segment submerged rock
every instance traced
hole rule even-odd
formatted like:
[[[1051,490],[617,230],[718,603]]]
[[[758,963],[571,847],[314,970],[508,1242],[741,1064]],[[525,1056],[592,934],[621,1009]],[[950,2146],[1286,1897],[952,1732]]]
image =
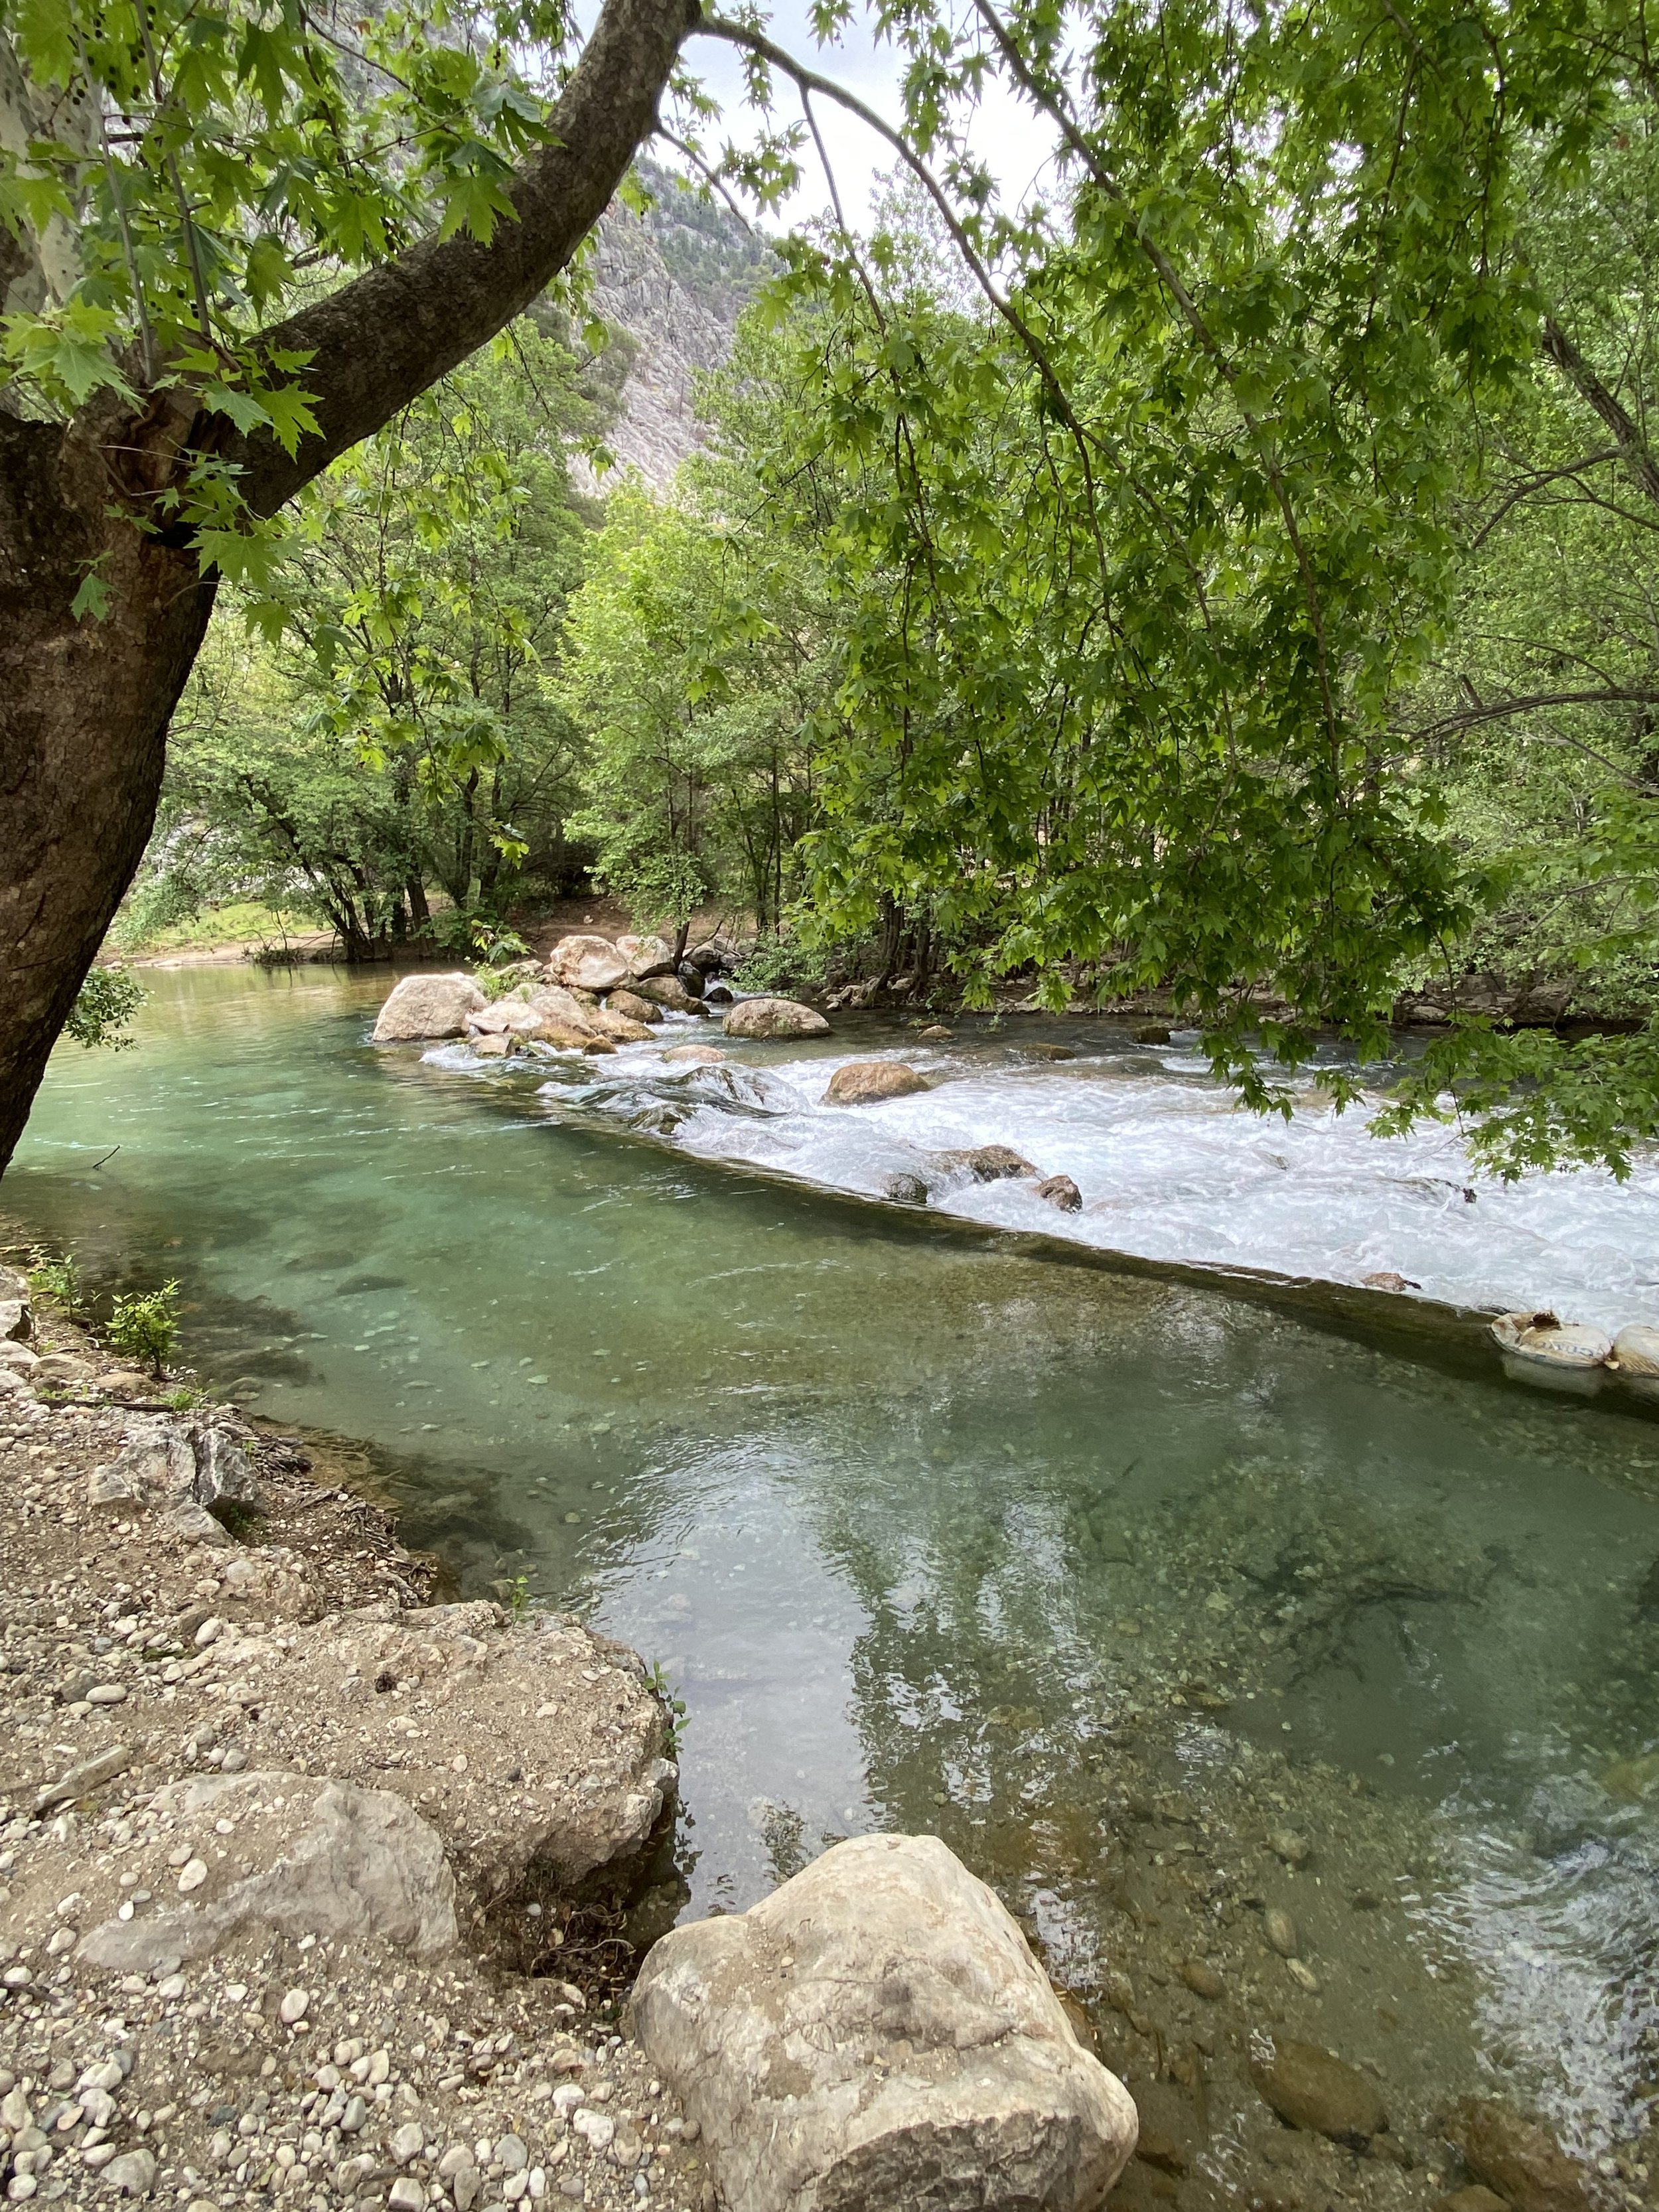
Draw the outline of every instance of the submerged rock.
[[[723,2203],[733,2212],[857,2212],[865,2207],[927,2205],[933,2212],[1094,2212],[1133,2150],[1139,2120],[1127,2090],[1082,2047],[1014,1920],[936,1837],[867,1836],[837,1844],[750,1911],[674,1929],[648,1955],[632,2000],[640,2045],[699,2123]]]
[[[662,1054],[665,1065],[713,1065],[724,1062],[727,1055],[720,1048],[702,1043],[690,1043],[674,1047]]]
[[[723,1028],[726,1035],[755,1039],[766,1039],[828,1034],[830,1025],[824,1017],[811,1007],[781,997],[763,996],[745,1000],[735,1005],[724,1018]]]
[[[477,985],[464,973],[405,975],[397,982],[382,1007],[370,1039],[375,1042],[434,1040],[464,1035],[469,1016],[483,1009],[487,1002]]]
[[[1082,1209],[1083,1201],[1080,1191],[1072,1178],[1061,1173],[1042,1179],[1036,1187],[1035,1196],[1062,1211],[1077,1212]]]
[[[633,971],[625,955],[609,940],[595,934],[574,933],[561,939],[553,948],[547,961],[546,974],[550,982],[603,994],[628,982]]]
[[[1318,2046],[1288,2039],[1268,2039],[1253,2043],[1249,2063],[1250,2075],[1261,2095],[1279,2118],[1295,2128],[1361,2146],[1388,2126],[1387,2113],[1376,2086],[1356,2068]]]
[[[1282,1908],[1272,1907],[1266,1913],[1264,1922],[1265,1933],[1271,1948],[1282,1957],[1289,1958],[1297,1954],[1300,1948],[1298,1930],[1291,1915]]]
[[[1584,2170],[1564,2153],[1553,2136],[1544,2126],[1495,2100],[1468,2099],[1455,2106],[1446,2118],[1443,2130],[1476,2179],[1503,2197],[1517,2212],[1584,2212],[1589,2202]]]
[[[904,1063],[888,1061],[849,1062],[835,1072],[820,1103],[843,1105],[872,1103],[889,1098],[903,1097],[931,1088],[927,1079]]]
[[[952,1041],[954,1033],[947,1027],[942,1024],[935,1024],[921,1030],[918,1041],[925,1042],[939,1042]]]
[[[881,1186],[880,1195],[892,1202],[913,1206],[926,1206],[928,1197],[927,1183],[921,1175],[907,1171],[900,1171],[886,1176]]]
[[[934,1155],[937,1165],[947,1170],[965,1170],[977,1182],[985,1182],[1001,1179],[1038,1178],[1041,1170],[1008,1146],[995,1144],[948,1151]]]

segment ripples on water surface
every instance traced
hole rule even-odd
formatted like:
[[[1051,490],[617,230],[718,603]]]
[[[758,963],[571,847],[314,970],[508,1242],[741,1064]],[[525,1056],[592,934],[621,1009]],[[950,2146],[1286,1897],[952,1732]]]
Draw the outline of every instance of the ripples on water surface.
[[[951,1081],[922,1097],[836,1115],[815,1103],[835,1058],[899,1043],[871,1023],[809,1064],[792,1046],[745,1048],[744,1073],[667,1077],[653,1051],[511,1074],[363,1042],[386,981],[206,969],[158,975],[134,1052],[59,1055],[4,1199],[32,1234],[75,1244],[102,1281],[183,1277],[193,1360],[268,1416],[367,1438],[418,1543],[441,1547],[469,1589],[519,1572],[660,1660],[686,1698],[684,1857],[695,1911],[747,1903],[836,1836],[873,1826],[937,1830],[1026,1915],[1155,2125],[1228,2180],[1255,2172],[1267,2119],[1240,2071],[1245,2029],[1277,2023],[1378,2069],[1417,2167],[1401,2202],[1433,2193],[1424,2116],[1483,2084],[1544,2105],[1581,2147],[1627,2135],[1654,2074],[1654,1666],[1659,1659],[1659,1429],[1624,1413],[1458,1376],[1207,1290],[1127,1277],[730,1170],[744,1159],[854,1189],[940,1146],[1000,1140],[1080,1183],[1090,1206],[1068,1224],[1011,1185],[962,1188],[949,1201],[991,1224],[1070,1232],[1127,1249],[1358,1277],[1389,1267],[1449,1297],[1559,1300],[1615,1322],[1649,1301],[1656,1188],[1562,1176],[1465,1202],[1466,1170],[1448,1138],[1387,1150],[1317,1115],[1288,1129],[1233,1116],[1177,1054],[1099,1048],[1105,1025],[1048,1026],[1090,1057],[1042,1066],[998,1038],[911,1056]],[[1263,1909],[1294,1914],[1310,1990],[1265,1945]],[[1178,1966],[1201,1955],[1228,1978],[1221,2003],[1188,1996]],[[1268,1841],[1288,1826],[1314,1844],[1297,1873]]]

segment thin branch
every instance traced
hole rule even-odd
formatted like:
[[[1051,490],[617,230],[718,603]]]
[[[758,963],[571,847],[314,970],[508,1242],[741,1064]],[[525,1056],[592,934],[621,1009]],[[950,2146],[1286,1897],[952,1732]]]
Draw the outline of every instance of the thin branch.
[[[1609,686],[1604,690],[1534,695],[1479,704],[1423,726],[1411,733],[1415,739],[1426,739],[1442,733],[1537,710],[1559,707],[1633,705],[1659,706],[1659,690]]]
[[[679,151],[694,167],[709,188],[717,193],[750,237],[757,235],[717,170],[709,167],[691,143],[678,136],[659,121],[654,127],[654,135]]]
[[[939,183],[903,137],[854,94],[805,65],[758,30],[720,16],[703,15],[692,34],[710,36],[756,53],[793,81],[802,93],[818,92],[856,116],[895,150],[927,193],[988,302],[1013,332],[1036,369],[1056,411],[1070,432],[1079,456],[1095,535],[1099,544],[1099,527],[1092,465],[1089,458],[1087,437],[1047,352],[1023,316],[994,280]],[[1106,566],[1103,544],[1099,545],[1103,575]]]
[[[1237,398],[1237,369],[1209,327],[1173,262],[1137,219],[1131,234],[1176,305],[1180,313],[1228,386],[1239,414],[1258,450],[1297,561],[1318,650],[1320,682],[1328,728],[1334,745],[1338,738],[1338,722],[1322,610],[1310,566],[1273,444],[1255,415]],[[975,0],[975,8],[1015,77],[1030,99],[1059,126],[1068,145],[1084,163],[1100,190],[1121,208],[1130,207],[1129,198],[1078,125],[1065,100],[1042,87],[1011,33],[988,0]]]
[[[1614,447],[1600,451],[1576,462],[1534,474],[1511,489],[1470,541],[1468,550],[1476,551],[1491,532],[1516,504],[1553,482],[1578,476],[1590,468],[1622,459],[1620,448]]]

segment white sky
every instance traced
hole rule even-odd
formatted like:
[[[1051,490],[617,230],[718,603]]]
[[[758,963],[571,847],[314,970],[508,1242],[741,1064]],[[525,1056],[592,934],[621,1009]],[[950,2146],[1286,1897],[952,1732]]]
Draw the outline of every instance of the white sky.
[[[777,0],[768,27],[773,40],[818,72],[846,86],[892,125],[899,122],[898,62],[890,46],[877,46],[860,10],[836,46],[820,47],[811,33],[807,0]],[[1055,177],[1048,164],[1053,130],[997,81],[988,79],[984,97],[969,128],[970,144],[996,178],[1005,202],[1017,205],[1036,184],[1040,193],[1053,192]],[[897,155],[863,123],[826,99],[815,97],[813,109],[834,168],[847,220],[857,228],[867,217],[875,178],[897,166]],[[737,49],[716,40],[692,37],[685,51],[688,64],[721,104],[722,117],[702,133],[706,148],[715,155],[728,137],[741,143],[756,135],[754,118],[744,107],[743,57]],[[784,228],[830,211],[830,195],[811,139],[800,150],[803,185],[777,217],[769,217],[765,228]],[[800,112],[795,88],[774,74],[778,118],[793,122]],[[674,149],[659,143],[653,151],[669,166],[685,167]]]

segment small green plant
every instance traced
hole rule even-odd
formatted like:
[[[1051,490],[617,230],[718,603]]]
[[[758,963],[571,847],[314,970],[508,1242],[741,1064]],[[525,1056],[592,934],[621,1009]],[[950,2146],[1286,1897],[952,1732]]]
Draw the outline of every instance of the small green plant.
[[[31,1291],[36,1297],[46,1296],[53,1299],[66,1317],[74,1318],[84,1310],[84,1296],[75,1257],[67,1252],[56,1257],[40,1246],[30,1250],[27,1272]]]
[[[167,1410],[175,1413],[187,1412],[205,1402],[205,1394],[198,1389],[186,1386],[179,1388],[167,1395],[162,1401]]]
[[[115,1297],[106,1334],[111,1344],[148,1368],[152,1376],[160,1380],[177,1337],[179,1284],[172,1279],[153,1292]]]
[[[95,966],[88,973],[64,1024],[65,1033],[88,1049],[102,1047],[118,1050],[130,1048],[136,1041],[130,1033],[131,1021],[149,994],[131,975],[118,967]]]
[[[647,1678],[647,1685],[669,1715],[668,1739],[671,1755],[678,1756],[686,1724],[687,1707],[684,1698],[676,1695],[660,1662],[653,1662]]]
[[[527,957],[531,949],[527,942],[518,933],[485,920],[477,920],[471,924],[471,936],[475,957],[482,964],[493,969],[500,969]]]
[[[500,1578],[494,1585],[501,1595],[501,1601],[514,1624],[520,1621],[531,1609],[532,1597],[529,1575],[522,1573],[515,1577]]]

